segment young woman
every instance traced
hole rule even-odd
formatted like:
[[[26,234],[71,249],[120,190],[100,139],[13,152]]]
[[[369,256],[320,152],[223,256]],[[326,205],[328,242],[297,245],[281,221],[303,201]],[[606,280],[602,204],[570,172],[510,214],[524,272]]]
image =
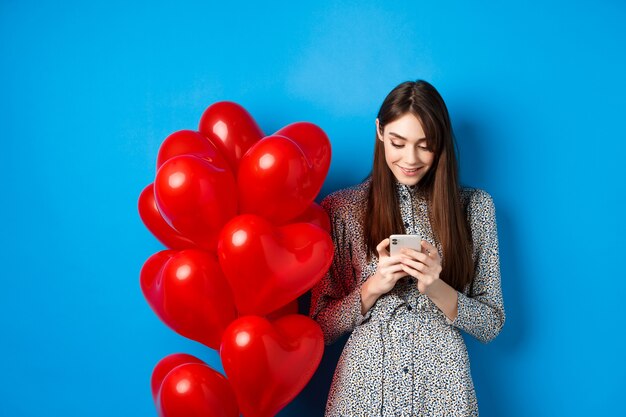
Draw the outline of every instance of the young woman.
[[[461,330],[486,343],[498,335],[505,321],[500,282],[498,244],[494,205],[490,195],[481,190],[460,187],[453,134],[445,103],[434,87],[425,81],[400,83],[385,99],[377,116],[374,160],[371,174],[363,183],[331,194],[321,203],[331,218],[335,252],[333,263],[328,273],[312,291],[311,316],[321,325],[327,345],[351,331],[335,371],[326,407],[326,417],[372,416],[476,416],[478,412],[468,357]],[[420,250],[404,249],[400,255],[389,256],[390,234],[413,234],[422,237]]]

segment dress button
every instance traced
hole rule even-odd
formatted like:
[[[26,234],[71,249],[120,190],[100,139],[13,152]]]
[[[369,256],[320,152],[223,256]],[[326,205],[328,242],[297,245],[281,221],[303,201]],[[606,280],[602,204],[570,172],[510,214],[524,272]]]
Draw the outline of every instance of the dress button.
[[[404,222],[404,226],[405,228],[409,228],[409,223],[408,222]]]
[[[404,367],[403,371],[405,372],[403,373],[408,373],[409,370],[408,367]]]
[[[412,306],[407,304],[407,310],[410,311],[412,310]]]

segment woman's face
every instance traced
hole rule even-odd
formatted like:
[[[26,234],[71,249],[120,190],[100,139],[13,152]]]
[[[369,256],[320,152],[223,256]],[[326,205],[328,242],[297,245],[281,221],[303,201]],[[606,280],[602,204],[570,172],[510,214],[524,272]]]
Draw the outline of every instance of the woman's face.
[[[380,129],[379,120],[376,118],[376,124],[378,139],[383,142],[386,162],[389,168],[400,183],[411,186],[417,184],[424,176],[431,167],[435,154],[427,149],[427,145],[426,136],[419,120],[412,113],[407,113],[394,121],[385,125],[382,134]]]

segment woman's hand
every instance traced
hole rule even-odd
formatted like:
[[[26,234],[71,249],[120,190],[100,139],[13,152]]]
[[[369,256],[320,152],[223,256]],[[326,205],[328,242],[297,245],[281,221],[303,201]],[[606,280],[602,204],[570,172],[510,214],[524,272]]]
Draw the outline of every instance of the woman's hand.
[[[439,277],[442,270],[441,261],[437,248],[423,239],[421,243],[422,248],[422,252],[410,249],[402,249],[401,259],[402,271],[417,279],[417,287],[419,292],[429,297],[434,303],[446,316],[451,322],[456,319],[458,312],[458,292]]]
[[[401,254],[391,257],[388,252],[389,240],[388,238],[380,242],[376,247],[378,254],[378,265],[375,274],[367,279],[361,288],[361,299],[362,315],[369,310],[380,296],[392,290],[399,279],[407,275],[401,263]]]
[[[430,295],[433,289],[437,287],[440,281],[440,274],[442,270],[441,261],[437,248],[429,242],[422,240],[421,244],[422,248],[422,252],[411,249],[402,249],[400,257],[402,271],[407,274],[417,279],[417,288],[421,294]]]

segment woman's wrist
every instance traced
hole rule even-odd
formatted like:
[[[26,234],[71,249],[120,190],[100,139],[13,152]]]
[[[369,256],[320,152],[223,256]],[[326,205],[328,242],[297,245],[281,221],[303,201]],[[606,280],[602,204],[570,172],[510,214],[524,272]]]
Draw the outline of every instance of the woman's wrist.
[[[453,321],[456,317],[457,313],[457,301],[458,295],[456,290],[442,280],[437,280],[434,284],[430,286],[429,290],[426,294],[449,319]]]
[[[361,287],[360,291],[361,305],[361,312],[363,316],[374,304],[379,297],[376,293],[372,291],[371,286],[371,277],[365,281]]]

